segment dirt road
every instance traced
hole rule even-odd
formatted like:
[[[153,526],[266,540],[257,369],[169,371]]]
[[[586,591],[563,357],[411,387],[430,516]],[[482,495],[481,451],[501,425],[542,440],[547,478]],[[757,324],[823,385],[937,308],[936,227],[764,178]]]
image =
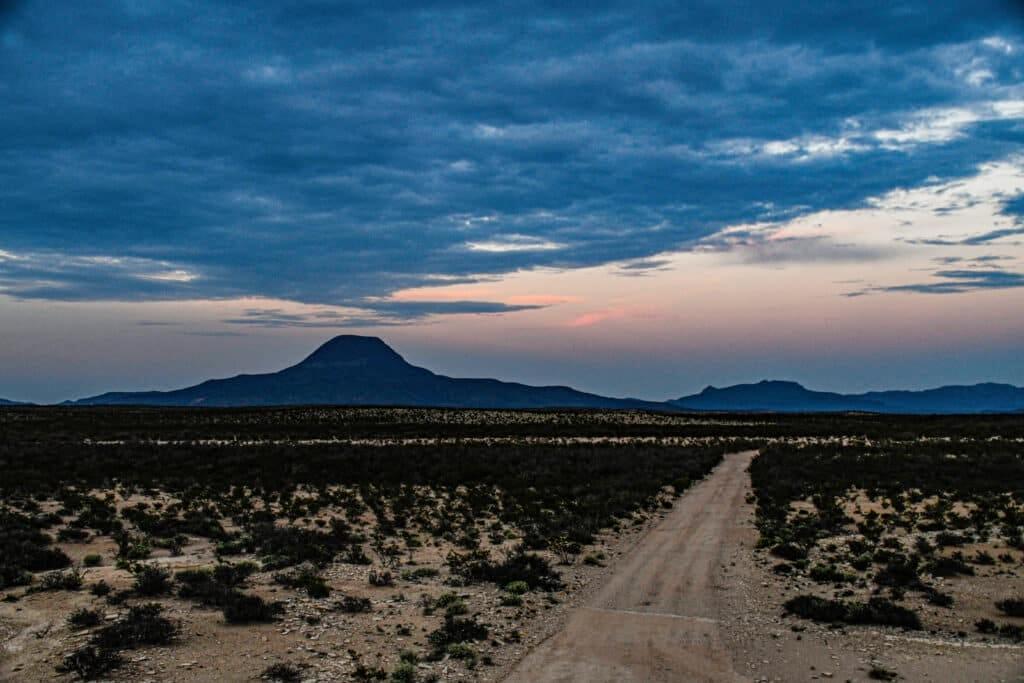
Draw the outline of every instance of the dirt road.
[[[746,469],[755,452],[730,454],[713,473],[678,500],[675,507],[616,567],[610,580],[583,606],[570,613],[564,629],[531,652],[505,680],[520,683],[575,681],[601,682],[714,681],[747,680],[735,672],[719,631],[718,583],[723,562],[723,546],[741,532],[735,517],[750,486]]]

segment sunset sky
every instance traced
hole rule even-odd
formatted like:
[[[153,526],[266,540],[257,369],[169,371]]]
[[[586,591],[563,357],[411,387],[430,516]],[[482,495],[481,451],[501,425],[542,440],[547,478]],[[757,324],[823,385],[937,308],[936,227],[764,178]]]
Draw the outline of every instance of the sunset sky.
[[[430,2],[0,1],[0,398],[51,402],[113,390],[172,389],[215,376],[282,369],[337,333],[380,335],[410,361],[446,374],[572,386],[605,394],[665,400],[716,385],[772,378],[797,380],[814,389],[853,391],[992,381],[1024,385],[1024,3],[999,1],[745,2]]]

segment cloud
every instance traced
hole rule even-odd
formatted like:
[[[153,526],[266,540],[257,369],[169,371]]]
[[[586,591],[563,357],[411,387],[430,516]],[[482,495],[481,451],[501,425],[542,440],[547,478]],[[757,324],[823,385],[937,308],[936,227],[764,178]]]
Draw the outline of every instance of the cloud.
[[[666,6],[610,1],[590,9],[527,0],[505,10],[455,3],[214,3],[198,11],[188,3],[80,3],[58,0],[24,9],[0,1],[0,123],[6,134],[0,161],[0,251],[29,259],[26,263],[0,257],[0,289],[21,298],[80,300],[155,300],[261,296],[320,306],[348,306],[447,278],[467,282],[531,267],[571,268],[646,260],[693,245],[730,226],[776,221],[827,209],[854,208],[893,189],[967,175],[981,163],[1009,156],[1024,140],[1024,30],[1016,4],[1001,1],[824,3],[782,2],[768,6],[739,0]],[[761,246],[760,258],[872,258],[840,246]]]
[[[272,328],[339,328],[393,326],[421,320],[434,315],[484,314],[498,314],[543,308],[548,304],[508,304],[496,302],[474,301],[365,300],[340,310],[331,309],[309,310],[290,312],[282,308],[253,308],[245,310],[242,316],[222,320],[223,323],[234,325],[248,325]]]
[[[655,259],[640,259],[618,264],[616,274],[621,276],[638,277],[647,276],[656,272],[663,272],[670,270],[671,260],[653,258]]]
[[[1024,288],[1024,274],[1000,269],[963,269],[961,270],[941,270],[934,273],[938,281],[897,285],[881,287],[874,287],[852,292],[847,295],[854,297],[877,292],[903,292],[929,294],[957,294],[980,290]]]

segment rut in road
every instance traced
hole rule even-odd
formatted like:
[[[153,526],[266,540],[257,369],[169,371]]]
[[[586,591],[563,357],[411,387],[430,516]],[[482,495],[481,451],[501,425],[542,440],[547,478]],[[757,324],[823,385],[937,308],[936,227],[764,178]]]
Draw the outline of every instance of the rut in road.
[[[756,451],[730,454],[708,477],[683,495],[665,518],[653,528],[615,568],[608,582],[583,606],[572,610],[563,629],[528,654],[505,680],[518,683],[584,681],[588,682],[729,681],[747,680],[735,672],[719,631],[716,580],[721,570],[723,548],[740,535],[736,515],[750,486],[747,468]]]

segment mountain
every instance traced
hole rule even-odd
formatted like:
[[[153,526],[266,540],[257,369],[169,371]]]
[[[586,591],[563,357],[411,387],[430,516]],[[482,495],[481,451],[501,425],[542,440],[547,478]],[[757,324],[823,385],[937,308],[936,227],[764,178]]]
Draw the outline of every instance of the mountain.
[[[977,413],[992,412],[1017,412],[1024,411],[1024,389],[1007,384],[983,383],[974,385],[960,386],[948,386],[922,391],[889,391],[869,392],[858,396],[866,399],[883,403],[889,412],[922,413],[944,413],[967,412]]]
[[[490,379],[462,379],[446,377],[410,364],[379,338],[343,334],[330,340],[300,363],[275,373],[237,376],[232,378],[211,380],[187,388],[164,392],[122,392],[108,393],[74,402],[80,405],[232,406],[310,405],[389,405],[487,408],[670,408],[664,404],[602,397],[561,386],[536,387]]]
[[[20,406],[31,405],[26,403],[22,402],[13,401],[5,399],[0,398],[0,406]]]
[[[807,412],[858,411],[880,411],[884,406],[880,403],[864,400],[855,400],[838,393],[812,391],[795,382],[767,380],[752,384],[742,384],[723,388],[707,387],[698,394],[669,401],[675,407],[692,410],[721,411]]]
[[[669,401],[670,405],[683,410],[778,412],[838,412],[861,411],[886,413],[939,414],[963,413],[1024,412],[1024,389],[1005,384],[981,384],[965,386],[949,386],[919,391],[877,391],[858,394],[846,394],[812,391],[795,382],[765,380],[755,384],[744,384],[723,388],[709,387],[697,394]]]
[[[167,392],[113,392],[70,403],[82,405],[206,406],[212,407],[298,405],[385,405],[484,408],[585,408],[744,412],[800,412],[957,413],[1024,412],[1024,389],[1004,384],[984,384],[942,387],[923,391],[879,391],[856,394],[844,394],[809,390],[794,381],[766,381],[722,388],[708,387],[699,393],[662,403],[604,397],[561,386],[538,387],[489,379],[450,378],[410,364],[379,338],[343,334],[330,340],[298,364],[275,373],[246,375],[210,380],[194,386]]]

